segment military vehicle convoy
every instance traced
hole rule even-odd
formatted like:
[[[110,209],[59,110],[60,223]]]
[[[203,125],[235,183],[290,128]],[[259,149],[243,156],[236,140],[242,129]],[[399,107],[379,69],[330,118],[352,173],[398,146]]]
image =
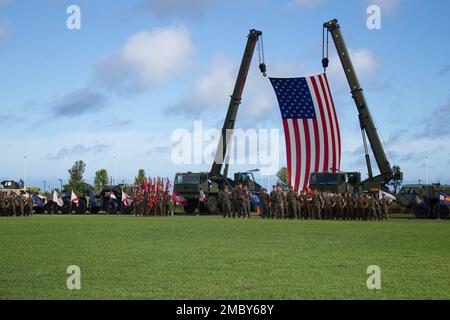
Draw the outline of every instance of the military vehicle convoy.
[[[177,173],[174,180],[174,191],[186,199],[187,204],[184,208],[186,213],[192,213],[198,208],[201,213],[217,213],[219,208],[218,192],[228,185],[232,190],[239,182],[247,185],[249,190],[255,192],[259,192],[261,186],[255,182],[253,174],[256,170],[235,173],[234,179],[227,178],[229,165],[227,161],[227,153],[229,149],[239,107],[242,99],[242,95],[255,49],[259,39],[262,35],[261,31],[253,29],[249,33],[247,43],[236,82],[222,130],[222,134],[219,143],[214,161],[210,172],[193,172]],[[199,198],[201,190],[206,196],[206,204],[202,203]],[[261,72],[265,73],[265,64],[260,62],[260,68]],[[225,162],[224,173],[221,172]]]
[[[405,207],[412,210],[418,219],[426,219],[431,218],[450,219],[450,210],[449,206],[439,204],[440,197],[441,193],[445,193],[450,194],[450,185],[432,184],[410,184],[402,186],[399,193],[396,197],[398,202]]]
[[[120,184],[118,185],[112,185],[104,186],[98,194],[95,194],[94,187],[86,183],[85,184],[82,193],[77,195],[79,205],[71,204],[71,191],[67,190],[63,190],[62,194],[63,206],[60,207],[58,204],[54,203],[53,199],[49,199],[45,208],[46,212],[50,214],[58,214],[56,213],[68,214],[72,213],[79,214],[84,214],[88,212],[92,214],[97,214],[102,211],[108,214],[132,214],[132,207],[122,206],[121,195],[122,197],[122,188],[127,194],[131,194],[133,186]],[[111,191],[114,195],[116,199],[111,199]]]

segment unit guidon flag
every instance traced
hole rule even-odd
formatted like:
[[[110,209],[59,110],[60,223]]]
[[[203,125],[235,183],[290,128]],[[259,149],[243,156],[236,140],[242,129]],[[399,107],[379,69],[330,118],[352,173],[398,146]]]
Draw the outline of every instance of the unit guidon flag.
[[[341,139],[338,119],[329,87],[326,73],[314,76],[298,78],[270,78],[278,100],[281,112],[285,135],[289,183],[297,192],[306,192],[309,185],[309,177],[311,172],[335,172],[340,170],[341,154]]]

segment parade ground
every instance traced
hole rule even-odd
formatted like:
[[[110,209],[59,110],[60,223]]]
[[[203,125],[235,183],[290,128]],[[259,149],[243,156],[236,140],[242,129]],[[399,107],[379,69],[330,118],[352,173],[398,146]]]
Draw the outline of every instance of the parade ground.
[[[450,223],[446,221],[424,221],[409,219],[398,219],[382,222],[263,220],[255,217],[249,220],[226,220],[217,216],[179,216],[163,218],[139,218],[127,216],[34,216],[30,218],[0,218],[0,299],[450,299]],[[367,289],[367,268],[372,265],[379,266],[381,273],[381,290]],[[81,290],[67,289],[67,268],[72,265],[80,266]]]

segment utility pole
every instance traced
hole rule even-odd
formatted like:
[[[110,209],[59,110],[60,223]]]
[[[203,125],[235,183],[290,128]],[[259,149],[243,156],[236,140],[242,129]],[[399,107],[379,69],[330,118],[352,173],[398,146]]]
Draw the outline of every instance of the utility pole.
[[[26,190],[27,182],[27,161],[28,157],[26,156],[24,156],[24,187]]]

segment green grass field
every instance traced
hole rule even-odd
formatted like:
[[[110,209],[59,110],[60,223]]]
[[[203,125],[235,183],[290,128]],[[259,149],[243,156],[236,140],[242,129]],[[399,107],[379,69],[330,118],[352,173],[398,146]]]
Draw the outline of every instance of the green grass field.
[[[450,221],[424,221],[401,219],[381,223],[332,221],[265,221],[255,218],[248,220],[224,220],[220,217],[192,217],[142,218],[118,216],[34,216],[30,218],[0,218],[0,299],[403,299],[450,299]],[[382,290],[368,290],[366,286],[368,265],[377,265],[381,267]],[[68,265],[78,265],[81,269],[81,290],[67,290],[66,285]]]

